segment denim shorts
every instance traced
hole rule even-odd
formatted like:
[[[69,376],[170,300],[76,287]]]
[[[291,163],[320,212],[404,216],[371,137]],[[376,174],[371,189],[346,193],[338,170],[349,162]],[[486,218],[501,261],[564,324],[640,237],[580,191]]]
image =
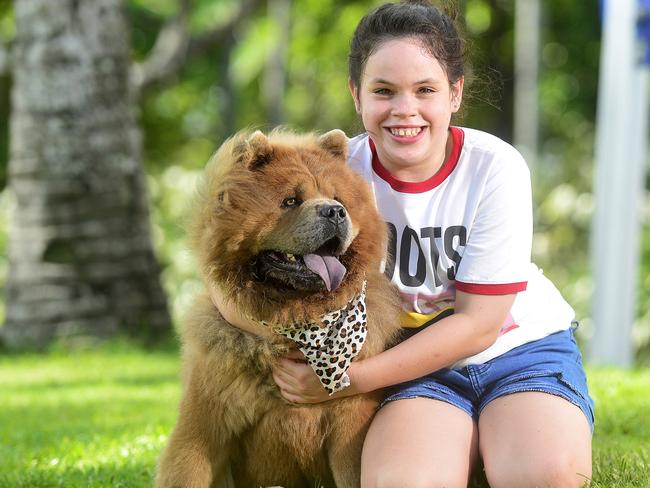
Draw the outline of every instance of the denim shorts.
[[[547,393],[561,397],[579,407],[585,415],[593,432],[594,420],[594,404],[588,392],[586,376],[582,364],[581,354],[574,337],[573,328],[555,333],[543,338],[515,348],[483,364],[471,365],[458,369],[443,369],[431,374],[390,388],[381,406],[392,401],[420,397],[435,399],[449,403],[465,411],[476,420],[487,404],[496,398],[513,393],[533,391]]]

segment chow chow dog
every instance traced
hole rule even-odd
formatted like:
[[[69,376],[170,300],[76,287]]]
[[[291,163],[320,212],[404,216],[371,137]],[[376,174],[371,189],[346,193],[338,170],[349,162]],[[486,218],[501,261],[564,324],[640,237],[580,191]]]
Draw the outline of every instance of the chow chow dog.
[[[255,335],[226,323],[206,292],[196,298],[182,330],[183,389],[178,420],[160,460],[156,483],[157,487],[234,487],[255,488],[260,486],[353,488],[360,485],[360,457],[363,440],[378,403],[377,393],[337,399],[314,405],[294,405],[282,398],[272,379],[272,366],[307,334],[335,330],[322,319],[332,313],[356,324],[338,334],[328,347],[347,347],[347,354],[326,350],[329,345],[317,344],[319,358],[309,365],[321,368],[323,385],[345,386],[346,372],[326,371],[335,362],[345,368],[353,355],[360,359],[379,353],[397,336],[399,307],[396,291],[380,270],[386,247],[385,225],[375,207],[371,192],[364,180],[346,165],[347,137],[337,129],[320,136],[314,134],[298,135],[285,131],[240,133],[224,143],[207,164],[196,198],[189,230],[192,249],[207,287],[217,286],[236,309],[271,333]]]

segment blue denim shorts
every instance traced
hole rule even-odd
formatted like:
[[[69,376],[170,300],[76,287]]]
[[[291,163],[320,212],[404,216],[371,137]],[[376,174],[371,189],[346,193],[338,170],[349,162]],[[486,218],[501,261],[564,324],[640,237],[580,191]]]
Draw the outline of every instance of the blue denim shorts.
[[[498,397],[514,393],[532,391],[549,393],[563,398],[580,408],[585,415],[592,430],[594,425],[594,404],[589,394],[580,351],[574,337],[573,328],[555,333],[543,338],[515,348],[483,364],[466,366],[460,369],[443,369],[429,375],[390,388],[381,406],[391,401],[419,397],[435,399],[449,403],[465,411],[476,420],[487,404]]]

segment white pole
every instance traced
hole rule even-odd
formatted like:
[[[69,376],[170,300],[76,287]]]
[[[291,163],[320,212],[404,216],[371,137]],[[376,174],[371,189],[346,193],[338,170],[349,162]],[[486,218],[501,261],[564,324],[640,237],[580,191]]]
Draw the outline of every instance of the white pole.
[[[535,170],[538,153],[538,78],[539,65],[541,9],[539,0],[517,0],[515,6],[515,59],[514,98],[514,144],[524,156],[532,170]]]
[[[599,83],[596,141],[595,209],[592,237],[592,267],[595,284],[592,308],[595,329],[590,345],[589,358],[592,363],[628,366],[633,362],[633,346],[631,335],[636,309],[639,256],[640,213],[644,186],[644,174],[647,151],[648,105],[648,73],[638,57],[636,34],[637,4],[636,0],[606,0],[604,7],[604,22]]]

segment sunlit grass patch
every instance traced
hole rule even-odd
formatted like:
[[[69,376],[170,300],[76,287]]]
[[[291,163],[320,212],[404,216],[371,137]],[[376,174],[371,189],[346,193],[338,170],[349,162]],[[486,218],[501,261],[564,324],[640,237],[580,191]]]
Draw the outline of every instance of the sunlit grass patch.
[[[594,439],[594,468],[593,473],[594,487],[646,487],[650,485],[650,370],[644,369],[629,371],[614,369],[592,369],[588,371],[590,388],[596,403],[596,425]]]
[[[137,349],[125,350],[107,348],[96,351],[61,353],[46,356],[30,355],[0,357],[0,382],[2,393],[0,397],[0,486],[23,487],[68,486],[91,487],[137,487],[151,486],[155,464],[176,415],[176,406],[179,398],[178,355],[175,351],[145,352]]]

